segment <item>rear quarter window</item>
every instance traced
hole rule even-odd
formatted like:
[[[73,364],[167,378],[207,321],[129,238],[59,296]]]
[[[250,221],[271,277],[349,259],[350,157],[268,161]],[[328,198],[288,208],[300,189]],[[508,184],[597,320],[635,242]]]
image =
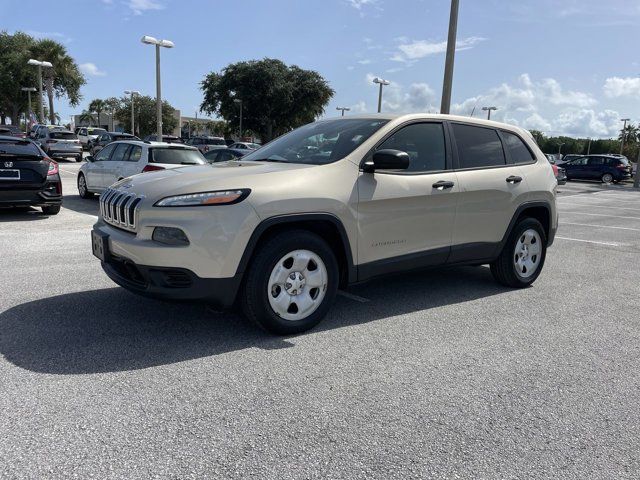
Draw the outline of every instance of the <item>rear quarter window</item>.
[[[206,161],[198,149],[176,148],[152,148],[150,151],[150,163],[177,164],[204,164]]]
[[[515,164],[524,163],[529,163],[535,160],[535,156],[533,154],[520,137],[513,133],[505,131],[501,132],[505,144],[505,148],[509,154],[510,162]]]

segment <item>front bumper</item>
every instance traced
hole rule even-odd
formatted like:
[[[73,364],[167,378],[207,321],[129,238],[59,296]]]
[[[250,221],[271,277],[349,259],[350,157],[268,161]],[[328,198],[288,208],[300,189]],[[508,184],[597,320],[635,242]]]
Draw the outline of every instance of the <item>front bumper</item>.
[[[101,265],[106,274],[116,283],[122,287],[134,293],[148,297],[164,300],[199,301],[210,303],[222,308],[230,308],[234,303],[241,280],[241,274],[228,278],[201,278],[189,270],[178,268],[138,265],[125,258],[110,255]]]

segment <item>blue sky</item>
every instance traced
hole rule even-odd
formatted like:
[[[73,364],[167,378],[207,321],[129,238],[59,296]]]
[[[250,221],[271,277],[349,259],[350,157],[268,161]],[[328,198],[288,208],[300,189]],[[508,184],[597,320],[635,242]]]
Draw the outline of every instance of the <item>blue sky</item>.
[[[370,80],[377,75],[393,82],[385,90],[383,110],[399,112],[435,111],[439,110],[450,0],[66,0],[52,1],[29,0],[29,10],[38,14],[26,14],[24,0],[4,0],[0,28],[12,32],[17,30],[62,41],[86,74],[87,84],[82,88],[83,102],[79,108],[71,109],[62,98],[56,105],[65,122],[95,97],[119,96],[127,88],[155,96],[154,49],[139,42],[145,34],[174,41],[176,48],[162,51],[163,97],[187,115],[193,115],[202,98],[198,84],[206,73],[236,61],[272,57],[320,72],[337,92],[326,110],[326,116],[337,116],[336,106],[349,106],[353,112],[373,112],[377,105],[377,88]],[[623,116],[640,120],[640,60],[636,40],[640,23],[640,0],[461,0],[452,104],[452,112],[467,115],[487,104],[499,107],[491,117],[554,134],[587,135],[595,137],[614,135]]]

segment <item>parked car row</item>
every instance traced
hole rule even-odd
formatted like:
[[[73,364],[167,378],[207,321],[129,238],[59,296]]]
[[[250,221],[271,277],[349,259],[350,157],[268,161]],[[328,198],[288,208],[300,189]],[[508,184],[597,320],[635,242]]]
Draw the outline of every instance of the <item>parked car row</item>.
[[[564,157],[562,161],[557,163],[566,171],[567,180],[599,180],[605,183],[615,183],[632,178],[632,167],[631,163],[625,156],[616,154],[598,154],[596,155],[568,155]]]

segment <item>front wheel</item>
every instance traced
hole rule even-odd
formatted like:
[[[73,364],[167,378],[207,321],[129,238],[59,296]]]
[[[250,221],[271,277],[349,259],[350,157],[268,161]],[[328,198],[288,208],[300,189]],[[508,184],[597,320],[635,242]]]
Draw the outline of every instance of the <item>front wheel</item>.
[[[541,272],[546,257],[547,239],[544,229],[538,220],[531,218],[524,218],[517,223],[508,238],[498,258],[490,265],[493,276],[500,283],[508,287],[521,288],[531,285],[537,278]]]
[[[79,196],[84,199],[92,198],[93,197],[93,193],[89,191],[88,190],[87,186],[86,179],[83,173],[79,173],[77,181],[78,193],[79,191]]]
[[[311,329],[320,322],[327,313],[336,295],[339,278],[339,271],[336,257],[327,243],[319,236],[303,230],[294,230],[281,233],[268,240],[259,250],[250,265],[240,296],[240,305],[245,316],[269,332],[282,335],[295,334]]]

